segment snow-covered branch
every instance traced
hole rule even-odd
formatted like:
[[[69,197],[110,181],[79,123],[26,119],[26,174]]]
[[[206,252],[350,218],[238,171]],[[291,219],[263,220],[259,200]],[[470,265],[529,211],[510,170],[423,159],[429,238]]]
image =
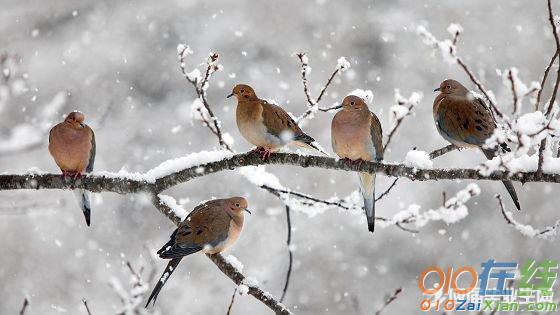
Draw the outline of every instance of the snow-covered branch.
[[[544,239],[548,239],[557,235],[557,233],[560,228],[560,220],[557,220],[554,224],[543,229],[539,230],[535,228],[530,225],[523,224],[515,220],[511,211],[506,211],[502,199],[500,195],[496,195],[502,214],[507,223],[512,226],[517,230],[523,235],[532,238],[536,237]]]
[[[350,68],[350,63],[342,56],[337,60],[337,64],[335,68],[327,81],[323,86],[317,98],[315,100],[310,94],[307,77],[311,71],[311,67],[309,65],[309,61],[306,53],[296,53],[296,55],[300,61],[302,67],[301,72],[302,82],[307,102],[308,109],[300,116],[296,120],[299,122],[309,118],[313,118],[313,115],[318,111],[329,112],[327,111],[335,110],[341,107],[340,105],[335,105],[331,107],[319,107],[318,105],[325,93],[327,89],[331,84],[336,76]]]
[[[222,133],[219,119],[217,117],[212,110],[207,99],[207,91],[209,87],[209,81],[213,73],[222,69],[222,65],[218,63],[219,53],[211,52],[206,61],[206,69],[203,76],[197,68],[189,72],[186,69],[186,58],[194,52],[192,50],[188,45],[180,44],[177,47],[178,56],[180,63],[180,68],[182,73],[185,78],[193,87],[198,98],[193,101],[192,110],[196,111],[197,119],[201,121],[218,139],[220,146],[228,150],[231,150],[230,146],[229,135]]]
[[[235,155],[228,151],[205,151],[188,155],[184,157],[164,162],[145,173],[110,172],[100,171],[76,180],[63,180],[59,174],[48,174],[35,171],[26,174],[10,175],[0,175],[0,190],[35,189],[72,189],[81,188],[94,192],[100,192],[105,191],[123,194],[145,192],[159,192],[196,178],[226,170],[230,170],[247,166],[268,165],[289,165],[303,167],[313,167],[334,170],[361,172],[377,172],[393,177],[403,177],[412,180],[424,181],[431,180],[456,180],[461,179],[501,181],[506,180],[518,181],[523,183],[530,182],[543,182],[560,183],[560,158],[551,158],[545,166],[546,173],[537,174],[536,165],[523,169],[525,158],[511,161],[511,165],[517,165],[517,171],[513,172],[507,170],[480,168],[422,168],[415,165],[422,165],[423,161],[417,161],[411,164],[380,162],[364,162],[359,165],[351,165],[341,160],[322,156],[310,156],[291,153],[274,153],[264,162],[258,153],[252,151]],[[429,156],[425,153],[425,159],[429,161]]]

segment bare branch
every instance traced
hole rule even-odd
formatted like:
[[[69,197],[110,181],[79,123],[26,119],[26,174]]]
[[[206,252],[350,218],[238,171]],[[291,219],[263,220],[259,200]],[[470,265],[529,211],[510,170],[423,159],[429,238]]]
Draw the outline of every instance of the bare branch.
[[[327,81],[323,86],[316,100],[311,95],[308,84],[308,80],[307,75],[310,70],[306,53],[299,52],[301,53],[296,53],[296,55],[300,61],[302,69],[301,70],[301,77],[308,108],[301,116],[297,118],[297,121],[300,121],[308,117],[318,110],[324,112],[326,112],[337,109],[342,107],[341,105],[337,105],[330,107],[326,108],[322,108],[318,107],[318,104],[326,93],[326,91],[333,81],[337,74],[343,71],[348,67],[344,66],[340,66],[340,62],[337,66],[333,71]]]
[[[388,195],[390,191],[394,188],[396,184],[399,179],[400,178],[396,178],[388,188],[376,198],[375,199],[376,202],[383,198],[384,196]]]
[[[91,311],[87,303],[87,302],[86,298],[82,298],[82,302],[83,302],[85,308],[88,315],[92,315]]]
[[[237,287],[235,287],[234,291],[231,297],[231,298],[227,311],[226,315],[230,315],[231,314],[231,310],[234,303],[235,298],[237,291]]]
[[[506,211],[502,200],[501,195],[496,195],[502,214],[507,224],[511,225],[522,234],[530,238],[537,237],[545,239],[555,236],[560,228],[560,220],[558,220],[551,226],[545,228],[541,230],[538,230],[529,225],[527,225],[517,222],[513,217],[512,212]]]
[[[21,309],[20,310],[19,314],[22,315],[24,315],[27,308],[29,304],[29,302],[27,298],[24,298],[23,304]]]
[[[551,0],[547,0],[548,15],[556,45],[556,52],[560,52],[560,40],[554,19],[554,15],[552,11]],[[559,66],[557,70],[557,75],[555,84],[546,112],[546,117],[550,118],[556,97],[559,85],[560,85],[560,60],[559,62]],[[540,174],[542,173],[542,166],[544,162],[544,152],[546,148],[547,144],[547,138],[541,140],[539,151],[539,155],[537,173]]]
[[[402,288],[397,288],[392,295],[387,298],[386,299],[382,307],[375,312],[375,315],[380,315],[383,310],[390,304],[395,300],[397,299],[398,295],[402,292]]]
[[[289,256],[289,263],[284,286],[283,291],[281,297],[279,301],[283,302],[284,299],[288,288],[291,274],[292,270],[293,260],[293,254],[291,246],[291,236],[292,230],[290,214],[290,207],[287,205],[285,205],[287,224],[287,231],[288,229],[286,245],[287,243],[287,245]]]
[[[204,117],[204,113],[199,109],[198,109],[201,119],[206,127],[211,130],[212,133],[217,136],[219,143],[221,147],[231,151],[230,146],[224,141],[219,120],[213,112],[207,100],[207,91],[209,79],[214,72],[219,70],[220,66],[217,64],[219,56],[217,53],[210,53],[206,63],[206,70],[203,78],[198,83],[198,78],[187,72],[186,69],[186,57],[192,53],[189,46],[185,45],[179,45],[178,52],[180,63],[180,68],[183,75],[193,86],[198,98],[201,102],[208,113],[210,121]]]
[[[507,77],[511,84],[512,95],[513,99],[512,114],[513,114],[517,113],[518,103],[518,99],[515,85],[515,81],[513,77],[512,70],[510,69],[509,68]]]
[[[559,54],[559,50],[556,50],[555,54],[552,57],[549,63],[545,69],[540,85],[541,87],[539,91],[538,90],[537,99],[535,105],[535,111],[539,110],[542,92],[544,88],[549,72],[556,58],[557,58]]]
[[[436,158],[452,151],[460,149],[456,146],[452,144],[451,144],[439,149],[435,150],[430,153],[429,156],[430,159],[434,159]]]

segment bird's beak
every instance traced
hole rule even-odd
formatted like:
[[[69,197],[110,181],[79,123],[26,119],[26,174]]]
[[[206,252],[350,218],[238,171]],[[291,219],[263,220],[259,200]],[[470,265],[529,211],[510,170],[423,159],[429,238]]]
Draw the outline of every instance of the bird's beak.
[[[230,98],[230,97],[234,96],[234,93],[233,92],[226,97],[226,98]]]
[[[438,87],[439,88],[434,89],[434,92],[440,91],[442,90]]]
[[[252,214],[250,210],[247,208],[243,209],[250,214]]]

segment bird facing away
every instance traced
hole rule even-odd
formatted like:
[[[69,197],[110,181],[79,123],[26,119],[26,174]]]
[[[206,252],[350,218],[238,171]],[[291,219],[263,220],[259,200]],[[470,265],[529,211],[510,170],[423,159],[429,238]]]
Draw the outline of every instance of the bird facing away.
[[[484,101],[470,93],[467,88],[457,81],[451,79],[447,79],[440,84],[440,87],[434,90],[441,92],[435,99],[433,105],[433,116],[438,131],[444,139],[461,148],[479,148],[483,152],[487,159],[491,159],[497,154],[498,149],[482,148],[486,140],[491,137],[496,127],[496,123]],[[503,181],[503,182],[517,209],[521,209],[517,194],[511,181]],[[503,143],[499,146],[505,151],[511,151],[506,144]]]
[[[349,95],[344,98],[341,110],[335,114],[332,121],[331,128],[332,148],[339,157],[349,161],[360,163],[364,161],[379,161],[383,159],[382,133],[382,128],[379,120],[376,115],[370,112],[364,101],[359,96]],[[368,230],[374,233],[375,215],[375,173],[359,173],[360,190],[364,200],[364,204],[368,225]]]
[[[153,290],[146,304],[147,308],[151,301],[155,304],[158,295],[161,290],[183,257],[201,251],[207,254],[214,254],[222,252],[233,244],[238,238],[243,226],[244,220],[244,211],[251,212],[247,209],[248,205],[247,199],[240,197],[234,197],[226,199],[217,199],[205,202],[195,207],[193,211],[181,222],[176,230],[172,234],[170,239],[157,253],[161,259],[171,259]]]
[[[62,176],[65,181],[67,176],[77,179],[84,173],[88,173],[93,171],[96,152],[96,146],[94,133],[91,128],[84,123],[85,116],[81,112],[73,111],[67,115],[64,121],[56,125],[50,130],[49,139],[49,151],[54,160],[62,172]],[[79,204],[84,214],[87,226],[90,225],[91,206],[90,205],[90,192],[80,189],[75,192]]]
[[[234,87],[232,92],[228,97],[235,96],[238,102],[236,113],[236,121],[240,132],[247,141],[257,146],[257,150],[261,153],[263,159],[268,158],[271,153],[286,145],[293,144],[302,147],[314,149],[328,156],[316,143],[314,139],[303,132],[290,115],[281,107],[258,98],[254,91],[249,85],[239,84]]]

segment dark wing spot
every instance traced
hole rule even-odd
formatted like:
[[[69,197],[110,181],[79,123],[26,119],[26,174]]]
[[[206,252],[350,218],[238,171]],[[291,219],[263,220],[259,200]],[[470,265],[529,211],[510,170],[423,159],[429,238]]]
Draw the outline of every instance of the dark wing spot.
[[[480,119],[476,119],[475,122],[479,124],[483,123],[482,122],[482,120]]]
[[[245,98],[249,98],[249,95],[244,95]]]
[[[183,236],[187,236],[191,234],[191,231],[185,231],[180,234]]]
[[[469,125],[469,121],[467,118],[462,125],[464,129],[468,129]]]
[[[475,113],[479,116],[483,116],[483,114],[480,110],[476,110]]]
[[[203,233],[203,231],[202,230],[198,230],[196,234],[199,235]]]
[[[287,123],[287,126],[291,128],[292,126],[292,124],[289,120]]]
[[[477,124],[476,128],[478,131],[482,131],[482,128],[478,125]]]
[[[456,119],[458,123],[459,122],[461,121],[461,117],[458,116]]]

